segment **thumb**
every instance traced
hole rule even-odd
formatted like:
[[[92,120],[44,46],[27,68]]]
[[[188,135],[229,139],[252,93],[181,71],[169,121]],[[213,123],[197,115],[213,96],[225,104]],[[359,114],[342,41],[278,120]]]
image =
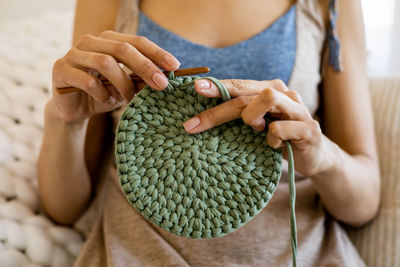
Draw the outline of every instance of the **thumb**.
[[[231,97],[244,96],[257,95],[267,88],[271,88],[283,92],[288,91],[288,89],[282,80],[269,80],[261,81],[253,80],[231,79],[226,79],[224,80],[220,80],[225,87],[228,91]],[[220,91],[215,84],[210,81],[206,79],[200,79],[195,81],[195,88],[198,93],[204,96],[209,97],[221,97]]]

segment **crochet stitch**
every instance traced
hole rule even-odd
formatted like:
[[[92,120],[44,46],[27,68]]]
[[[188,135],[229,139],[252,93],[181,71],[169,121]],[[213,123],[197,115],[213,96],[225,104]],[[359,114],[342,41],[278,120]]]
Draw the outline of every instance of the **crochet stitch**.
[[[190,76],[176,77],[171,71],[167,88],[161,91],[152,89],[148,86],[144,87],[129,104],[121,116],[116,132],[115,150],[118,175],[122,190],[130,204],[149,221],[170,232],[180,236],[199,239],[223,236],[239,228],[256,216],[268,204],[278,184],[281,174],[282,155],[281,150],[270,147],[266,141],[267,131],[257,132],[239,119],[234,120],[197,134],[188,134],[182,126],[183,122],[201,112],[231,98],[224,85],[214,78]],[[221,92],[222,98],[209,98],[199,95],[194,88],[194,81],[199,78],[208,79],[215,83]],[[289,169],[291,197],[291,226],[293,257],[294,265],[297,247],[296,228],[294,213],[294,180],[293,159],[289,157]],[[267,128],[269,120],[266,116]],[[288,144],[289,153],[292,153]]]

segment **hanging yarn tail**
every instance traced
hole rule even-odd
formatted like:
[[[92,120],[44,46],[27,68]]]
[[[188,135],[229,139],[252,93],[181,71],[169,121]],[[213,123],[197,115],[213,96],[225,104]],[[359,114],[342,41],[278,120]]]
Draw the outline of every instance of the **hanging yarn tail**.
[[[295,203],[296,195],[295,182],[294,165],[293,152],[289,141],[285,141],[286,145],[287,145],[288,155],[288,174],[289,180],[288,185],[289,183],[290,203],[290,219],[291,239],[292,251],[293,261],[292,266],[296,267],[297,263],[296,258],[298,245],[297,234],[296,218],[295,213]]]
[[[285,141],[287,146],[288,154],[288,174],[289,180],[288,185],[289,183],[290,203],[290,227],[291,235],[292,257],[292,265],[295,267],[297,266],[297,260],[296,260],[298,244],[297,233],[296,217],[295,212],[295,203],[296,195],[295,182],[294,165],[293,152],[289,141]],[[219,80],[211,77],[205,77],[212,81],[218,88],[222,96],[223,101],[227,101],[227,100],[231,99],[229,92],[227,90]],[[271,121],[266,114],[264,118],[266,120],[267,124]]]
[[[295,267],[297,266],[297,258],[296,260],[298,246],[297,231],[296,219],[295,210],[295,203],[296,195],[295,182],[294,165],[293,152],[289,141],[286,140],[285,142],[287,146],[288,154],[288,170],[290,201],[290,229],[291,235],[292,257],[292,265]],[[218,88],[222,96],[223,101],[227,101],[227,100],[231,99],[230,94],[224,86],[219,80],[212,77],[202,77],[208,79],[214,83]],[[266,114],[265,117],[267,124],[271,121]]]
[[[295,204],[296,194],[295,183],[294,162],[293,153],[290,142],[286,140],[285,142],[287,147],[288,153],[288,175],[289,181],[288,181],[290,197],[290,228],[291,236],[292,258],[292,265],[295,267],[297,266],[297,258],[296,260],[298,246],[297,231],[295,211]],[[186,84],[186,86],[192,85],[196,79],[202,78],[203,79],[207,79],[214,83],[220,91],[223,101],[228,101],[231,97],[228,91],[222,83],[218,79],[211,77],[193,77],[192,81]],[[271,120],[266,114],[264,118],[268,125]],[[170,79],[175,77],[172,71],[170,77]]]

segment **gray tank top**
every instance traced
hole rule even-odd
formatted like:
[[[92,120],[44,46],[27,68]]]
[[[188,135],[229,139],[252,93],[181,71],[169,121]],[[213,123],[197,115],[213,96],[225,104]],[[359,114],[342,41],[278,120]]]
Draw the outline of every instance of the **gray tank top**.
[[[213,48],[191,42],[158,25],[149,18],[143,13],[139,11],[139,21],[137,35],[145,36],[164,49],[176,56],[181,63],[181,68],[187,68],[199,66],[205,66],[210,67],[211,71],[205,75],[221,79],[229,79],[233,78],[240,79],[265,80],[280,79],[287,83],[291,75],[294,63],[296,51],[296,5],[293,5],[287,12],[266,29],[249,39],[230,46],[219,48]]]

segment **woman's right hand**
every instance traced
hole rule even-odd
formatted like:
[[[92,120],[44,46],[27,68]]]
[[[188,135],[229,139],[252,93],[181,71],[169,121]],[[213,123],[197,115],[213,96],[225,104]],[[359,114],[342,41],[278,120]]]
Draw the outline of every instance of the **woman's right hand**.
[[[55,62],[53,69],[53,95],[58,117],[67,122],[82,121],[96,114],[112,111],[120,106],[125,102],[129,102],[134,96],[134,85],[128,74],[122,69],[119,63],[123,64],[140,77],[152,88],[161,90],[166,88],[168,81],[159,68],[160,67],[168,71],[172,71],[178,69],[180,65],[179,61],[172,55],[149,40],[145,37],[119,33],[111,31],[105,31],[98,36],[88,35],[82,36],[77,43],[66,55]],[[81,89],[77,92],[65,94],[59,94],[56,89],[65,87],[75,87]],[[105,77],[114,86],[106,88],[98,78],[88,72],[94,72]]]

